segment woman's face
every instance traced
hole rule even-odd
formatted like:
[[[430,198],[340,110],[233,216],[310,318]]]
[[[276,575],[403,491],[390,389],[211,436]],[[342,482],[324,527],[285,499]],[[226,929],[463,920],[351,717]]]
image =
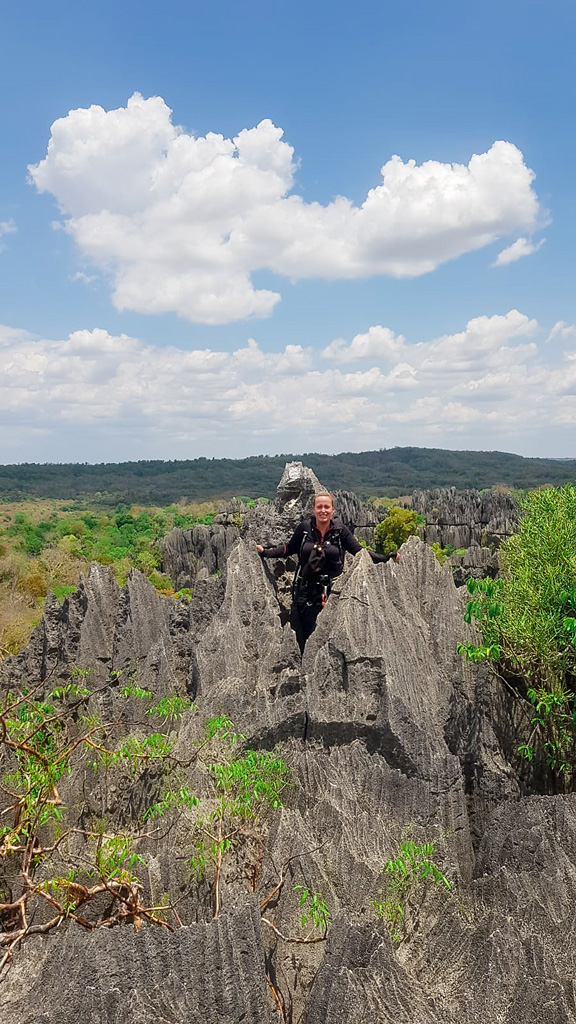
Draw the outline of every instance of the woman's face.
[[[322,495],[315,499],[314,506],[314,513],[317,524],[321,526],[327,526],[329,523],[332,517],[334,509],[332,500],[327,496]]]

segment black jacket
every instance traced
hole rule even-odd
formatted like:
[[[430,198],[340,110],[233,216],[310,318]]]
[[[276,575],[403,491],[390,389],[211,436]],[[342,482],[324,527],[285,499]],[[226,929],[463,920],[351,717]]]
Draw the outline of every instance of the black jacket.
[[[287,544],[282,544],[264,549],[262,553],[263,558],[284,557],[298,554],[301,569],[306,566],[314,548],[320,546],[324,554],[322,571],[332,579],[342,573],[345,551],[355,555],[363,548],[346,525],[337,517],[332,520],[323,540],[315,522],[315,517],[312,515],[303,519]],[[369,551],[373,561],[382,562],[395,556],[396,552],[386,555],[382,555]]]

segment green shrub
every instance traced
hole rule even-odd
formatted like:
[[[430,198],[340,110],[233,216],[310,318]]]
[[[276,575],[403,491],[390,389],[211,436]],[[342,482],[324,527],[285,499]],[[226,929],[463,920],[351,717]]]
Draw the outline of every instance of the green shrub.
[[[388,554],[396,550],[412,535],[417,535],[419,527],[423,525],[425,521],[422,516],[411,510],[397,506],[390,509],[385,519],[376,526],[375,533],[375,541],[376,551],[383,554]]]
[[[53,592],[60,604],[62,604],[67,596],[73,593],[77,590],[77,587],[72,585],[57,585],[52,588]]]
[[[440,542],[433,542],[430,546],[434,554],[440,565],[444,565],[448,558],[449,558],[449,554],[447,549],[441,547]]]
[[[465,615],[467,621],[476,621],[482,634],[482,645],[459,644],[459,652],[474,661],[489,659],[498,662],[504,672],[518,679],[519,690],[535,707],[532,735],[519,749],[525,758],[532,759],[534,732],[540,732],[549,766],[556,771],[571,771],[576,763],[576,725],[574,721],[574,691],[576,687],[576,486],[531,491],[519,499],[521,514],[517,532],[503,543],[501,549],[501,579],[467,582],[472,597]]]

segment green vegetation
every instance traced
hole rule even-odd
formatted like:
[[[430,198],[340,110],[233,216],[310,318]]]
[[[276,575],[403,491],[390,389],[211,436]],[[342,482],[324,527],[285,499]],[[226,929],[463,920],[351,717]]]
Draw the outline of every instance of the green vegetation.
[[[425,524],[424,517],[413,511],[395,505],[389,511],[385,519],[375,527],[375,546],[377,553],[388,554],[399,549],[409,536],[418,534],[419,527]]]
[[[452,554],[459,555],[464,555],[466,552],[466,548],[456,549],[451,545],[447,545],[443,549],[438,542],[434,542],[430,546],[437,559],[441,565],[445,564]]]
[[[84,464],[50,465],[25,464],[0,467],[0,500],[14,501],[31,498],[69,500],[90,497],[90,503],[99,507],[113,507],[119,503],[163,506],[180,500],[199,501],[230,498],[235,494],[259,494],[272,498],[286,462],[298,459],[310,467],[327,488],[353,491],[363,498],[376,494],[395,497],[410,493],[413,489],[446,486],[483,489],[500,485],[516,489],[537,487],[547,484],[560,485],[574,479],[574,460],[528,459],[516,455],[496,452],[463,452],[405,447],[331,456],[314,453],[257,456],[244,459],[198,459],[178,462],[148,461],[93,465]]]
[[[284,791],[294,783],[290,767],[274,752],[242,749],[246,737],[239,732],[227,716],[219,715],[206,721],[203,737],[198,741],[195,758],[197,770],[203,776],[199,788],[203,794],[201,799],[191,795],[185,784],[164,792],[159,800],[144,813],[147,820],[173,813],[181,815],[187,843],[193,845],[189,864],[199,885],[207,883],[211,887],[213,916],[218,918],[222,903],[222,881],[225,875],[248,875],[253,891],[261,866],[263,842],[268,826],[270,813],[282,808]],[[259,904],[262,922],[284,941],[297,944],[322,942],[326,937],[330,922],[330,911],[322,894],[301,885],[292,886],[299,897],[299,921],[302,928],[309,926],[306,937],[283,934],[265,914],[266,909],[283,888],[289,866],[298,856],[289,858],[280,868],[275,886]]]
[[[299,895],[300,916],[299,919],[301,927],[305,929],[308,925],[312,925],[309,931],[310,936],[315,929],[321,929],[325,935],[329,929],[331,915],[329,908],[321,892],[311,892],[307,887],[300,885],[295,885],[292,890]]]
[[[278,809],[281,804],[280,794],[290,780],[290,769],[281,759],[268,752],[247,751],[243,757],[234,758],[230,762],[212,763],[207,767],[216,800],[215,805],[206,817],[198,817],[193,826],[195,852],[191,859],[191,864],[201,882],[210,862],[212,878],[214,917],[218,916],[221,904],[220,885],[224,858],[242,839],[245,843],[264,827],[266,809]]]
[[[34,520],[24,511],[17,511],[4,532],[6,537],[16,540],[16,549],[30,556],[39,556],[46,548],[57,547],[87,561],[96,561],[117,566],[121,563],[120,576],[134,566],[147,573],[160,567],[159,540],[174,527],[187,529],[199,523],[212,524],[215,514],[192,515],[171,507],[154,511],[120,506],[113,512],[108,513],[88,511],[71,512],[53,510],[47,519]]]
[[[397,855],[386,862],[383,871],[385,878],[384,884],[378,898],[372,902],[378,917],[385,921],[390,935],[395,942],[400,943],[406,934],[406,917],[408,909],[418,901],[422,901],[430,887],[443,886],[450,891],[452,885],[433,860],[435,846],[431,841],[418,844],[411,840],[405,840],[400,843]]]
[[[0,859],[7,897],[0,905],[0,972],[10,962],[15,951],[27,937],[55,930],[66,919],[89,931],[123,922],[132,923],[137,931],[144,922],[169,928],[170,898],[165,894],[159,904],[151,904],[144,898],[144,886],[137,872],[146,863],[135,847],[142,837],[135,822],[132,831],[116,830],[112,824],[91,814],[79,818],[77,808],[68,805],[64,795],[67,777],[91,767],[106,787],[110,767],[124,765],[132,777],[140,775],[153,761],[167,762],[175,740],[167,733],[146,734],[144,721],[139,730],[109,747],[107,740],[118,728],[118,723],[103,721],[90,703],[91,694],[84,684],[86,672],[77,672],[75,680],[43,692],[41,685],[27,691],[6,693],[0,712],[0,759],[5,772],[0,789]],[[181,712],[191,709],[191,703],[178,697],[164,698],[176,702]],[[160,705],[147,713],[163,715]],[[143,700],[151,696],[140,691]]]
[[[46,595],[50,589],[61,603],[76,589],[80,572],[87,573],[91,560],[110,566],[119,583],[123,585],[132,567],[141,570],[160,592],[170,596],[174,594],[170,581],[161,571],[161,538],[174,527],[189,528],[198,524],[211,525],[217,509],[214,504],[160,508],[148,508],[119,506],[115,510],[89,509],[81,504],[27,502],[0,506],[0,659],[7,654],[16,653],[27,640],[34,625],[39,621]],[[175,595],[190,600],[192,591],[184,590]]]
[[[549,768],[558,773],[571,773],[576,765],[576,487],[567,485],[561,488],[550,488],[528,493],[520,499],[521,517],[517,533],[505,541],[501,549],[502,576],[499,580],[469,581],[468,588],[473,598],[467,605],[466,620],[477,622],[482,638],[482,644],[459,644],[459,653],[474,661],[489,660],[497,664],[504,676],[514,684],[518,696],[532,705],[530,734],[518,750],[528,761],[534,757],[534,741],[539,737]]]
[[[270,814],[282,806],[282,792],[293,783],[290,767],[274,752],[242,749],[245,739],[226,716],[211,717],[186,762],[174,755],[177,722],[195,710],[189,698],[170,693],[153,704],[153,694],[134,683],[115,689],[119,701],[132,701],[132,729],[126,736],[120,721],[104,721],[97,712],[98,700],[86,685],[86,670],[76,670],[71,682],[44,689],[42,684],[24,692],[7,692],[0,713],[0,762],[5,770],[0,786],[0,892],[0,974],[28,937],[53,931],[66,921],[88,930],[129,922],[138,931],[144,923],[169,928],[182,923],[168,893],[152,899],[146,889],[146,861],[142,854],[152,843],[173,833],[187,850],[187,860],[199,884],[211,886],[214,918],[220,913],[224,873],[229,884],[249,883],[253,892],[262,866],[263,844]],[[128,829],[80,808],[66,796],[89,770],[97,780],[90,787],[101,803],[103,816],[112,792],[140,785],[140,777],[152,764],[171,785]],[[274,887],[260,902],[261,921],[285,941],[301,944],[325,940],[331,916],[323,894],[295,885],[299,898],[301,927],[309,926],[306,937],[284,935],[264,912],[283,887],[289,865],[298,855],[281,865]],[[203,796],[196,796],[187,786],[191,778]],[[157,817],[166,817],[161,829],[152,824]],[[158,722],[162,732],[149,732],[152,722]]]
[[[247,750],[240,756],[238,748],[246,739],[226,716],[218,716],[207,720],[204,737],[198,745],[205,755],[197,762],[204,775],[202,788],[205,794],[202,801],[190,795],[186,787],[182,786],[175,792],[169,789],[144,815],[148,818],[160,816],[173,808],[194,810],[194,815],[186,818],[186,829],[192,840],[193,852],[190,858],[190,864],[199,882],[209,878],[213,894],[213,916],[218,917],[221,906],[221,882],[224,860],[241,843],[248,844],[266,827],[266,812],[282,806],[281,793],[291,781],[291,770],[279,757],[270,752]],[[206,754],[219,753],[219,761],[207,761]]]

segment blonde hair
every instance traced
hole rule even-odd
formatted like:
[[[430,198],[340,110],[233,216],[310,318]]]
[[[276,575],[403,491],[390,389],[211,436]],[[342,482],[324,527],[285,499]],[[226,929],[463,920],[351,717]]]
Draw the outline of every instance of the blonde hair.
[[[320,491],[322,492],[317,492],[314,496],[313,505],[312,507],[314,508],[318,499],[322,497],[329,499],[334,509],[334,501],[333,497],[330,492],[324,491]]]

